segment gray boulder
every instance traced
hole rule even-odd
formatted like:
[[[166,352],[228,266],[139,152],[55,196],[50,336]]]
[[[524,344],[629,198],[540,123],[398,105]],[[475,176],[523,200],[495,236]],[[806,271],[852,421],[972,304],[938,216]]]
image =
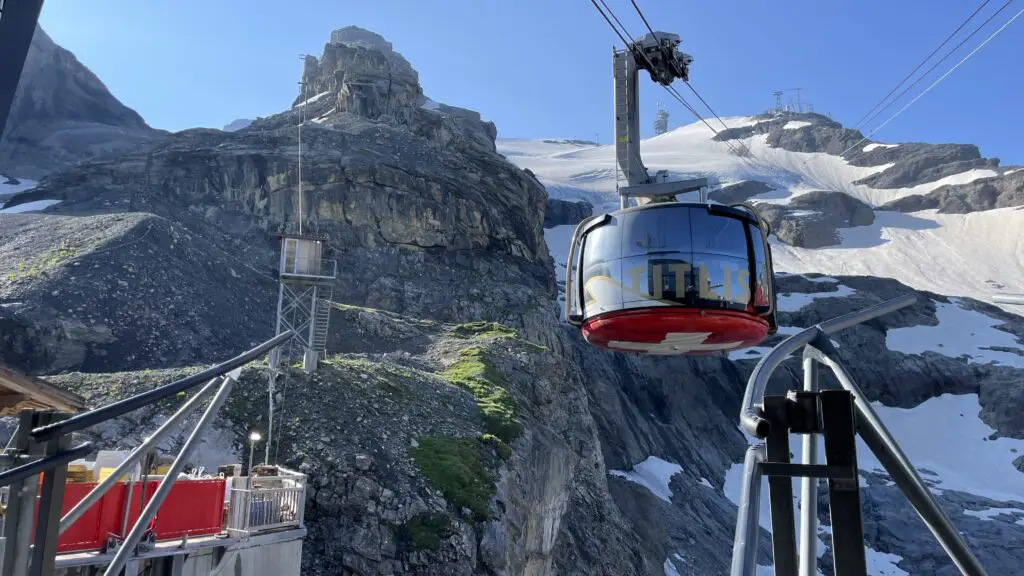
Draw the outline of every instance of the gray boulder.
[[[874,213],[868,205],[852,197],[842,193],[821,191],[814,191],[797,197],[787,204],[774,204],[760,203],[756,207],[768,221],[777,237],[788,244],[804,248],[818,248],[840,244],[839,228],[871,225],[874,221]]]
[[[590,203],[583,201],[570,201],[548,198],[546,205],[544,224],[544,228],[549,228],[562,225],[574,225],[593,214],[593,207]]]
[[[894,165],[881,172],[860,180],[855,183],[881,189],[908,187],[936,181],[944,177],[974,169],[998,167],[999,159],[983,159],[975,145],[906,143],[895,147],[878,147],[866,153],[850,152],[850,163],[859,166],[872,166],[893,163]]]
[[[1024,205],[1024,169],[995,177],[979,179],[966,184],[943,186],[926,195],[913,195],[886,204],[880,209],[908,212],[937,208],[940,213],[965,213]]]
[[[775,190],[775,188],[763,182],[754,180],[746,180],[724,186],[709,193],[709,199],[722,204],[732,204],[744,202],[756,196]]]

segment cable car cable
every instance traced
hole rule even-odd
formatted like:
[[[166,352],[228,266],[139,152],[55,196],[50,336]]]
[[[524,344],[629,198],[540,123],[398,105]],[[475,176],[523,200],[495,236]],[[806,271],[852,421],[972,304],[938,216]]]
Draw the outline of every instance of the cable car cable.
[[[862,138],[856,143],[840,154],[841,156],[859,145],[900,115],[941,82],[960,66],[987,44],[1024,13],[1024,9],[1022,9],[1001,27],[992,34],[971,52],[950,69],[916,97],[867,135]]]
[[[991,0],[984,0],[981,4],[955,31],[948,35],[946,39],[911,71],[911,72],[884,97],[878,102],[852,126],[852,129],[856,129],[866,122],[866,119],[908,80],[929,60],[973,19]]]
[[[726,130],[730,129],[727,125],[708,103],[685,78],[684,83],[704,105]],[[656,37],[654,30],[639,6],[636,0],[630,0],[635,10],[653,37]],[[677,74],[681,77],[683,76],[682,71],[679,70],[674,60],[670,58],[665,54],[666,59],[675,70]],[[742,143],[738,143],[747,154],[759,160],[746,145]],[[741,152],[730,146],[737,155],[744,157]],[[701,117],[695,111],[691,110],[699,119]],[[712,128],[712,130],[717,137],[718,133]],[[724,140],[722,142],[729,142]]]
[[[923,74],[907,87],[888,104],[865,121],[865,123],[872,121],[880,115],[893,104],[905,95],[909,90],[915,86],[950,56],[955,52],[986,25],[996,16],[1011,4],[1015,0],[1006,0],[1008,1],[973,31],[956,46],[951,50]]]
[[[652,68],[654,67],[646,55],[632,48],[632,43],[625,38],[631,36],[628,31],[614,13],[603,0],[599,0],[607,10],[611,17],[609,18],[595,0],[590,0],[594,6],[613,30],[625,44],[627,49],[636,56],[640,56]],[[719,133],[696,110],[693,106],[688,103],[672,86],[663,86],[669,94],[677,100],[696,117],[717,135]],[[735,153],[740,154],[729,142],[725,142]],[[612,22],[613,18],[622,29],[622,33]]]

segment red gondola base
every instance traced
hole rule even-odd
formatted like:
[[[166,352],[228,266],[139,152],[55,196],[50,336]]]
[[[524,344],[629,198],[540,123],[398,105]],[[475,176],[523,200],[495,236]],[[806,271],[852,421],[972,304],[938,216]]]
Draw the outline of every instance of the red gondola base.
[[[584,339],[589,343],[616,351],[661,355],[705,355],[718,354],[756,345],[767,337],[769,326],[765,319],[739,311],[656,307],[627,310],[607,313],[586,320],[581,326]]]

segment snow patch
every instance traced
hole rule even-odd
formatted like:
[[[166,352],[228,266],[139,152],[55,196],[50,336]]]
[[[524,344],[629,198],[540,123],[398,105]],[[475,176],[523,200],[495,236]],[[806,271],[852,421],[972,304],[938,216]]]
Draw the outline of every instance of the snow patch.
[[[793,121],[789,121],[785,126],[784,124],[783,129],[790,130],[797,129],[813,125],[813,122],[795,120]]]
[[[900,555],[882,552],[866,547],[865,547],[867,567],[867,573],[872,576],[909,576],[909,573],[899,568],[896,564],[903,559]]]
[[[979,511],[969,510],[964,510],[964,514],[978,518],[988,520],[992,520],[1001,515],[1009,515],[1015,517],[1019,523],[1023,517],[1024,519],[1024,509],[1018,508],[987,508]]]
[[[645,460],[635,465],[631,471],[624,471],[614,470],[608,471],[609,475],[618,476],[645,487],[657,497],[667,502],[671,502],[672,493],[669,487],[671,477],[683,471],[679,465],[661,459],[651,455]]]
[[[37,182],[35,181],[24,179],[17,179],[19,184],[7,183],[10,178],[0,173],[0,200],[4,200],[17,194],[36,187]]]
[[[568,257],[569,245],[576,225],[562,225],[544,229],[544,237],[553,261],[553,267],[559,291],[559,311],[560,319],[564,321],[564,308],[565,290],[564,281]]]
[[[793,312],[797,311],[816,300],[832,298],[842,298],[847,297],[855,293],[855,290],[839,283],[837,291],[833,292],[799,293],[795,292],[791,293],[779,293],[777,300],[778,311],[787,312]]]
[[[971,363],[987,364],[994,363],[1024,368],[1024,348],[1013,334],[996,329],[1001,322],[979,312],[962,308],[959,299],[951,299],[952,303],[947,304],[934,301],[939,324],[935,326],[919,326],[891,329],[887,332],[886,339],[887,347],[891,350],[908,354],[920,354],[929,351],[952,357],[968,356]],[[1001,348],[1014,350],[1019,353],[992,349]]]
[[[665,576],[680,576],[675,566],[670,559],[666,558],[665,563],[664,561],[663,569]]]
[[[325,91],[309,98],[303,102],[299,102],[292,107],[293,109],[301,107],[304,104],[308,105],[317,101],[329,94],[334,93],[331,91]]]
[[[935,483],[938,490],[956,490],[1001,501],[1024,502],[1024,476],[1013,466],[1013,461],[1024,448],[1024,440],[1003,437],[989,440],[996,431],[983,422],[980,417],[981,408],[977,394],[954,395],[945,394],[930,399],[911,409],[889,407],[876,402],[871,405],[916,468],[930,470],[935,474],[921,473],[924,478]],[[884,471],[874,455],[858,436],[858,459],[861,469]],[[921,430],[930,430],[926,435]]]
[[[820,211],[810,210],[796,210],[788,213],[787,216],[795,218],[801,218],[808,217],[820,214],[822,213]]]
[[[1024,286],[1024,236],[1018,232],[1024,228],[1024,211],[1012,207],[965,214],[940,214],[934,209],[909,214],[878,211],[873,225],[841,230],[841,245],[815,249],[794,247],[770,238],[776,272],[875,276],[895,279],[915,289],[949,295],[970,297],[987,302],[993,293],[989,281],[1009,286]],[[1019,313],[1019,307],[1007,304],[996,304],[1007,311]]]
[[[875,143],[871,143],[863,147],[863,152],[868,152],[877,148],[890,148],[900,146],[897,144],[889,144]]]
[[[705,478],[701,476],[699,483],[703,486],[710,488],[714,488],[712,484]]]
[[[10,208],[0,209],[0,214],[6,214],[23,213],[42,210],[50,206],[60,203],[62,200],[38,200],[35,201],[19,204]]]

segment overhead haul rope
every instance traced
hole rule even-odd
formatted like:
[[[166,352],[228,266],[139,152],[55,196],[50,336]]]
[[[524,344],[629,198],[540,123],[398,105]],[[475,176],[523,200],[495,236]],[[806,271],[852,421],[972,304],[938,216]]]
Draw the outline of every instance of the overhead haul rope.
[[[594,6],[613,30],[623,42],[628,50],[636,56],[642,58],[653,70],[654,66],[644,53],[633,49],[632,44],[626,37],[630,35],[625,27],[610,8],[607,5],[604,0],[599,0],[611,16],[611,20],[605,13],[595,0],[590,0]],[[717,136],[719,132],[713,128],[700,113],[682,97],[674,87],[668,86],[662,86],[672,97],[678,101],[697,118],[702,122]],[[740,153],[729,141],[722,141],[735,153],[740,156]],[[613,18],[622,29],[622,33],[612,22]]]
[[[879,110],[873,115],[872,114],[880,106],[908,80],[929,60],[973,19],[991,0],[984,0],[980,6],[952,33],[934,50],[923,60],[905,77],[882,99],[871,108],[852,128],[857,129],[866,123],[871,121],[899,99],[902,94],[891,101],[884,107]],[[934,67],[907,88],[908,89],[912,87],[931,71]],[[1002,7],[1005,8],[1009,2]],[[969,35],[965,41],[971,37]],[[951,51],[946,57],[953,52]],[[996,14],[1000,13],[997,10]],[[957,49],[955,47],[953,51]]]
[[[769,164],[755,154],[745,143],[739,142],[735,143],[742,148],[738,151],[728,139],[722,140],[747,168],[752,170],[756,168],[744,154],[764,164]],[[687,79],[682,80],[686,85],[726,130],[731,129],[713,109],[710,105],[692,85]],[[687,107],[694,115],[702,120],[717,137],[719,133],[692,108],[673,87],[664,87]],[[636,0],[631,0],[632,5],[652,36],[656,38],[654,30],[639,6]],[[683,73],[677,66],[675,61],[666,54],[665,59],[670,62],[677,75],[682,79]]]
[[[916,97],[867,135],[839,155],[841,156],[869,138],[901,114],[940,83],[954,71],[993,39],[1024,13],[1024,9],[1022,9],[992,34],[972,51]],[[1014,0],[1008,0],[1007,5],[1012,1]]]

